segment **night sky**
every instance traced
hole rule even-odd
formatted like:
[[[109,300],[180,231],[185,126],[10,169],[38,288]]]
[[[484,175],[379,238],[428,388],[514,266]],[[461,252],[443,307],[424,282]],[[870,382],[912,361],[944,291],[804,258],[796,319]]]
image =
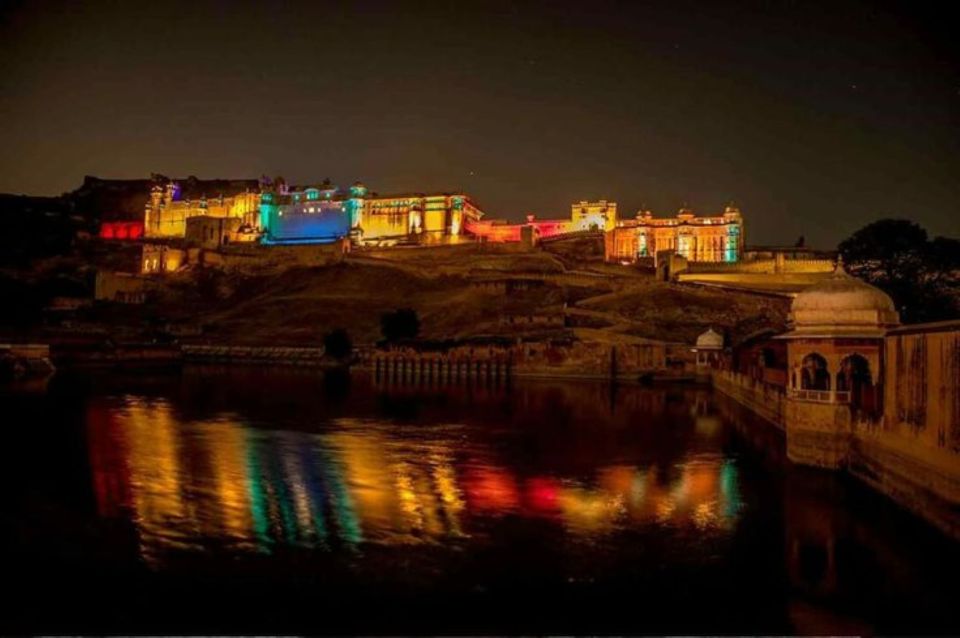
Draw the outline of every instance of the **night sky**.
[[[747,243],[788,244],[804,233],[809,244],[827,248],[869,221],[891,215],[922,222],[932,234],[960,235],[960,67],[952,16],[921,5],[798,2],[689,4],[675,1],[654,5],[600,1],[528,3],[280,2],[257,4],[192,2],[3,2],[0,32],[0,192],[57,194],[77,187],[85,174],[118,178],[147,177],[151,172],[204,178],[282,175],[293,183],[361,180],[378,193],[464,189],[493,217],[567,216],[571,200],[603,198],[617,200],[622,218],[644,205],[659,215],[672,214],[685,202],[701,213],[714,212],[733,199],[745,213]]]

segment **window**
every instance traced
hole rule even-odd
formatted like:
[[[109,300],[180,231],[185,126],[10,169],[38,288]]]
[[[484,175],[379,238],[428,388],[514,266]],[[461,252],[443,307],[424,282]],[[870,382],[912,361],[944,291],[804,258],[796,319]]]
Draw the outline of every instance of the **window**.
[[[827,369],[827,363],[825,358],[817,353],[811,353],[804,357],[802,361],[801,376],[801,389],[807,389],[825,391],[830,390],[830,375]]]

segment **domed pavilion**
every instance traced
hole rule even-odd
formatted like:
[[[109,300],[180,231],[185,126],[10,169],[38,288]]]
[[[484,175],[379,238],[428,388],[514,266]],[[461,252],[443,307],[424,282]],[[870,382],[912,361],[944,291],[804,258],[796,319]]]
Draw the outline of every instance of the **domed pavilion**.
[[[871,412],[879,410],[881,362],[884,336],[889,329],[899,325],[899,316],[891,298],[882,291],[847,273],[839,259],[832,275],[798,294],[792,304],[790,318],[791,330],[778,338],[788,340],[788,393],[792,399],[824,403],[840,403]]]
[[[694,350],[696,354],[696,364],[698,369],[704,369],[712,366],[718,361],[724,346],[724,336],[714,331],[711,326],[707,331],[698,336]]]

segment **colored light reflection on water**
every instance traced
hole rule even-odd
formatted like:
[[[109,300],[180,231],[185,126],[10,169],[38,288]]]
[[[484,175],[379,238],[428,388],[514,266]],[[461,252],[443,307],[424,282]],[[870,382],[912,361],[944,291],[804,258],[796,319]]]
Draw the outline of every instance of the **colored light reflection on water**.
[[[103,599],[137,622],[107,628],[181,633],[195,617],[210,620],[209,629],[243,631],[266,619],[285,618],[290,630],[313,629],[320,615],[303,601],[324,605],[322,617],[342,630],[507,633],[532,628],[595,630],[599,627],[613,633],[845,633],[942,629],[949,624],[954,592],[942,587],[960,567],[957,547],[869,490],[834,474],[790,468],[783,458],[783,435],[704,388],[619,386],[559,380],[501,386],[388,382],[318,375],[314,371],[190,368],[176,375],[54,379],[48,396],[18,398],[6,430],[6,469],[16,497],[5,511],[16,533],[4,561],[23,584],[15,609],[28,628],[54,601],[73,610],[63,618],[100,618]]]
[[[704,532],[729,530],[736,524],[740,501],[736,462],[714,452],[693,452],[675,461],[667,473],[652,464],[602,465],[583,475],[539,474],[511,468],[493,458],[493,451],[481,442],[464,442],[465,425],[445,424],[417,432],[415,437],[389,419],[335,418],[320,432],[261,429],[228,411],[205,419],[179,419],[169,401],[123,396],[95,406],[97,418],[88,419],[90,454],[99,511],[105,517],[127,511],[139,529],[143,556],[154,561],[166,550],[201,550],[215,542],[240,551],[269,552],[280,544],[328,550],[368,543],[391,545],[450,542],[474,536],[477,518],[511,516],[552,520],[573,536],[601,536],[626,527],[648,525],[692,528]]]

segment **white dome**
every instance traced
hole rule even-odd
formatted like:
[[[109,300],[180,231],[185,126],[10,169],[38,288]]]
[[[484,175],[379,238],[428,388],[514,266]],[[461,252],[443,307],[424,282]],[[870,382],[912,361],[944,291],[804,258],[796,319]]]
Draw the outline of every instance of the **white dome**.
[[[848,274],[840,267],[832,276],[821,281],[797,295],[792,305],[792,311],[821,310],[870,310],[895,312],[895,307],[891,298],[879,289]]]
[[[840,260],[833,275],[813,285],[796,296],[791,307],[791,317],[796,331],[836,332],[864,329],[882,329],[899,325],[899,317],[891,298],[881,290],[846,273],[842,266]]]
[[[698,336],[696,343],[697,348],[704,349],[722,349],[724,341],[723,336],[716,332],[711,327],[705,332]]]

